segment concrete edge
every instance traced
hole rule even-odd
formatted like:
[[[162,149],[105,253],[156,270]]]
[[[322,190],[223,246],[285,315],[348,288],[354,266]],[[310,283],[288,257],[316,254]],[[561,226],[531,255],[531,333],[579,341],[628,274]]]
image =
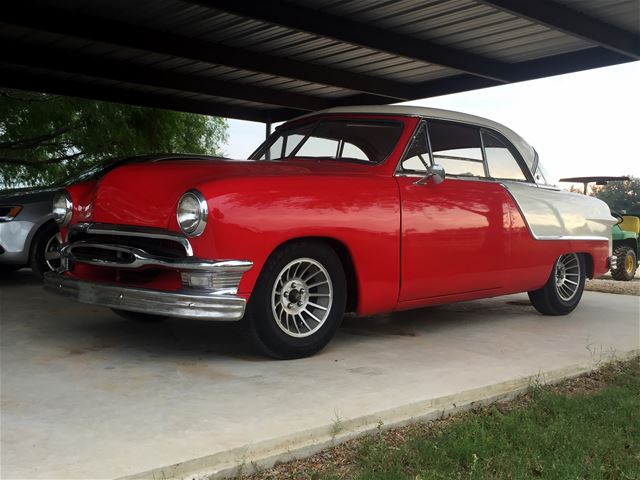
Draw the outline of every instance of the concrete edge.
[[[477,388],[442,397],[420,401],[352,419],[337,419],[323,426],[201,457],[118,478],[118,480],[161,479],[218,480],[242,474],[250,474],[280,463],[307,457],[356,437],[376,431],[400,427],[412,423],[440,418],[498,401],[511,399],[523,393],[533,384],[553,384],[585,374],[616,361],[624,361],[640,355],[640,348],[624,352],[600,352],[601,358],[588,363],[582,363]]]

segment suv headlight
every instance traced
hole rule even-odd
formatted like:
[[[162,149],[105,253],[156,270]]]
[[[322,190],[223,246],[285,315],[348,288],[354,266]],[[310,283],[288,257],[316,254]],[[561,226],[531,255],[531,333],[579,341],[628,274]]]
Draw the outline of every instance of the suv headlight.
[[[53,217],[56,222],[64,227],[70,223],[72,215],[72,203],[71,198],[68,192],[64,191],[60,191],[55,194],[53,201]]]
[[[186,234],[193,237],[198,236],[203,232],[206,226],[208,214],[208,209],[206,200],[202,194],[196,190],[190,190],[183,194],[178,203],[176,216],[178,224],[181,230]]]
[[[24,208],[20,205],[0,205],[0,222],[7,222],[13,220],[20,212]]]

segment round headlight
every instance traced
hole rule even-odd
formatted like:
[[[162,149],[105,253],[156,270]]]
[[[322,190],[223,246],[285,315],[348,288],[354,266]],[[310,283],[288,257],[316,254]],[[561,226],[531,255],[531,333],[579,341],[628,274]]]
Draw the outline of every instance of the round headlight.
[[[190,236],[197,236],[203,233],[206,226],[208,213],[208,209],[206,201],[202,194],[196,190],[191,190],[182,195],[178,203],[176,216],[179,227],[184,233]]]
[[[53,201],[53,209],[52,211],[54,220],[60,225],[65,226],[69,224],[71,220],[72,214],[72,203],[70,195],[65,191],[60,191],[55,194]]]

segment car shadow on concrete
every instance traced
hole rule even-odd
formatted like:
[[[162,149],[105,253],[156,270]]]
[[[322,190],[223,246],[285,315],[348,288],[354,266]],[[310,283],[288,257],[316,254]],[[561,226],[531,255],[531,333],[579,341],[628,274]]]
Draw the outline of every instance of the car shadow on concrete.
[[[39,279],[35,277],[30,268],[23,268],[17,271],[8,273],[0,273],[0,288],[8,287],[12,286],[33,285],[37,285],[41,283]]]
[[[138,323],[123,319],[106,308],[80,304],[45,292],[40,283],[27,268],[0,278],[0,294],[10,317],[23,328],[29,329],[38,342],[46,342],[48,347],[61,350],[60,354],[78,357],[114,349],[123,360],[154,361],[161,358],[169,361],[231,359],[255,362],[266,360],[245,337],[241,323],[235,322],[230,323],[183,319],[170,319],[157,323]],[[516,316],[531,314],[533,309],[525,298],[511,296],[498,300],[482,300],[358,318],[352,314],[345,315],[341,328],[325,352],[338,349],[347,352],[354,343],[371,342],[372,348],[379,343],[376,339],[394,337],[417,337],[443,333],[473,324],[477,326],[503,322]]]

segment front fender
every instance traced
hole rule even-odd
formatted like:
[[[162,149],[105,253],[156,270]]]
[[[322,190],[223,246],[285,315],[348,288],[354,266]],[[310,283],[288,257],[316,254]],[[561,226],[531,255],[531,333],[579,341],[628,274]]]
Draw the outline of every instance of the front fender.
[[[239,287],[239,294],[250,295],[264,265],[272,253],[282,244],[297,239],[312,237],[328,238],[342,243],[351,254],[359,290],[358,314],[365,314],[393,309],[398,299],[400,272],[400,214],[398,190],[392,178],[379,176],[303,176],[299,177],[236,178],[210,182],[196,187],[206,196],[209,209],[209,222],[203,235],[192,240],[194,251],[198,257],[221,259],[229,258],[251,260],[254,264],[253,268],[245,273]]]

